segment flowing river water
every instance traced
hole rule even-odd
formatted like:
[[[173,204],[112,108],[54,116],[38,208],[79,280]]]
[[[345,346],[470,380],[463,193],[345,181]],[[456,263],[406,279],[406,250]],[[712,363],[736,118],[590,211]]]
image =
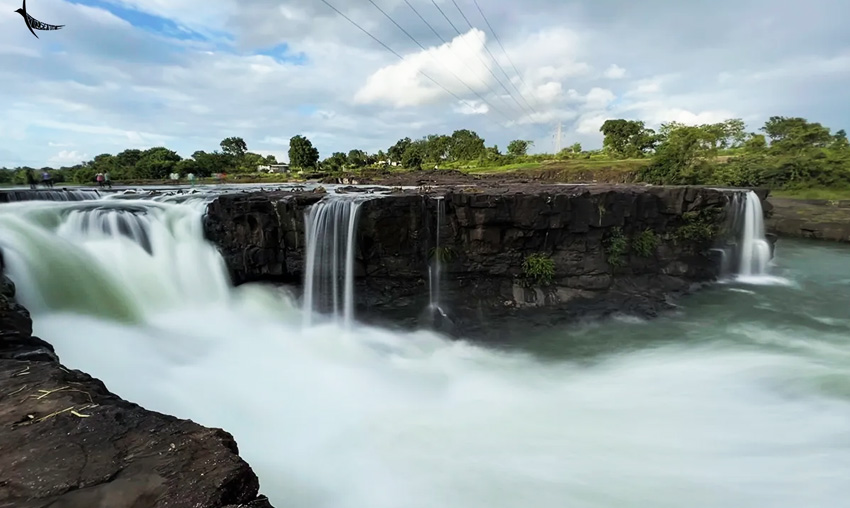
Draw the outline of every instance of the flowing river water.
[[[847,505],[850,452],[850,248],[781,239],[770,278],[723,283],[682,300],[678,311],[650,322],[628,317],[562,327],[497,348],[449,340],[428,332],[405,333],[358,325],[320,323],[305,327],[302,309],[281,290],[258,285],[230,288],[222,258],[201,236],[202,201],[184,204],[102,200],[95,203],[16,203],[0,206],[0,246],[22,302],[33,312],[35,333],[53,344],[65,364],[101,378],[112,391],[145,407],[229,430],[261,480],[261,489],[277,507],[324,508],[612,508],[617,507],[688,508],[833,508]]]

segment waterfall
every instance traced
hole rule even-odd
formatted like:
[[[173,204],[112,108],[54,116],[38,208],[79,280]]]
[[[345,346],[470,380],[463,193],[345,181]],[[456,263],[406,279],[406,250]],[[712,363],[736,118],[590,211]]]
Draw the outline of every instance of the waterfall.
[[[331,313],[337,320],[341,315],[346,329],[353,323],[354,305],[354,258],[356,239],[356,227],[359,211],[363,198],[359,196],[330,196],[313,205],[305,216],[306,254],[304,307],[304,323],[308,326],[314,322],[314,314],[323,313]]]
[[[436,221],[435,246],[433,253],[431,266],[429,268],[429,304],[432,309],[439,309],[441,276],[442,272],[443,251],[441,250],[440,239],[445,212],[445,204],[443,196],[433,198],[437,205]]]
[[[746,277],[767,275],[767,267],[771,257],[770,244],[766,241],[762,206],[759,197],[752,191],[748,191],[745,195],[741,212],[743,222],[741,232],[739,255],[738,275]]]
[[[74,201],[95,200],[101,197],[98,191],[94,190],[71,190],[63,189],[57,190],[50,189],[46,190],[12,190],[3,192],[7,197],[7,202],[36,201]]]
[[[149,201],[98,200],[69,203],[42,201],[3,204],[0,208],[0,244],[8,274],[17,284],[22,302],[32,312],[74,312],[121,321],[138,321],[148,312],[181,308],[188,304],[201,306],[229,299],[230,283],[226,267],[216,248],[204,239],[202,219],[205,203],[179,205]]]

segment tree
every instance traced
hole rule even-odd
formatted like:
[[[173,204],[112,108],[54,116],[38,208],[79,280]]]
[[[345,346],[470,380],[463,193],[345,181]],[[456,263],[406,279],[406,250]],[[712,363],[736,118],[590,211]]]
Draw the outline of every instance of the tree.
[[[501,159],[502,155],[497,145],[492,146],[486,149],[486,160],[493,162],[497,161]]]
[[[226,172],[229,168],[229,164],[228,157],[223,153],[216,151],[212,153],[208,153],[204,151],[197,151],[193,153],[192,157],[197,163],[197,174],[200,176],[209,176],[212,174]]]
[[[259,154],[251,152],[247,152],[237,159],[236,158],[237,165],[235,171],[241,173],[253,173],[257,172],[260,165],[266,164],[265,157]]]
[[[183,159],[175,165],[175,171],[182,175],[187,175],[191,173],[198,175],[200,172],[199,163],[195,160],[191,158]]]
[[[582,147],[581,143],[577,142],[575,143],[569,147],[570,151],[574,154],[580,154],[582,151]]]
[[[507,150],[508,155],[515,156],[522,156],[527,155],[528,148],[533,145],[533,141],[529,140],[514,140],[508,143]]]
[[[421,169],[421,166],[424,161],[424,142],[416,142],[409,145],[402,156],[401,162],[403,167],[411,169]]]
[[[432,135],[425,136],[423,145],[424,155],[424,159],[437,163],[441,162],[449,157],[449,151],[452,141],[451,136],[430,134]]]
[[[230,155],[240,160],[247,152],[247,145],[243,138],[239,137],[227,137],[219,143],[223,153]]]
[[[772,116],[761,129],[771,139],[771,148],[781,153],[800,153],[806,149],[827,147],[835,139],[830,133],[829,128],[824,127],[820,123],[810,122],[803,118],[797,117]]]
[[[452,133],[448,152],[449,158],[455,161],[465,161],[477,159],[485,154],[485,141],[476,133],[467,129],[459,129]]]
[[[733,148],[740,147],[748,140],[748,136],[746,132],[746,125],[742,119],[738,118],[731,119],[728,119],[723,122],[724,131],[727,141],[727,146]]]
[[[290,140],[289,154],[290,164],[294,167],[303,169],[310,168],[315,168],[319,160],[319,152],[312,144],[310,140],[301,135],[295,135]]]
[[[117,176],[122,176],[126,178],[136,178],[136,166],[142,157],[142,151],[137,149],[127,149],[115,155],[115,160],[117,167]]]
[[[345,153],[339,152],[334,152],[331,156],[327,158],[322,162],[321,166],[323,170],[334,171],[334,172],[343,170],[348,163],[348,159]]]
[[[114,176],[118,171],[119,165],[116,156],[106,153],[95,156],[93,160],[89,162],[89,167],[93,170],[95,174],[99,172],[109,172]],[[131,177],[135,175],[130,174]]]
[[[137,177],[141,178],[164,179],[174,171],[176,164],[182,159],[177,153],[165,147],[154,147],[142,152],[142,155],[136,166],[137,170]]]
[[[711,168],[711,161],[716,154],[715,133],[702,127],[678,125],[670,129],[665,129],[666,135],[665,141],[659,145],[653,163],[639,170],[639,180],[654,184],[670,184],[674,185],[697,184],[704,180]]]
[[[655,147],[659,140],[659,136],[651,129],[647,129],[642,121],[619,119],[606,120],[600,128],[600,132],[604,134],[603,146],[612,156],[620,158],[629,158],[640,157]]]
[[[830,146],[830,148],[836,151],[844,151],[850,149],[850,144],[846,131],[843,129],[837,131],[833,137],[833,140]]]
[[[348,152],[347,161],[349,167],[356,168],[360,168],[366,165],[367,161],[367,156],[365,152],[361,150],[357,149],[353,149]]]
[[[397,141],[393,146],[388,149],[388,157],[391,162],[401,162],[403,155],[407,149],[412,143],[411,138],[406,137]]]
[[[752,133],[749,138],[745,141],[743,146],[746,152],[757,153],[762,152],[767,149],[767,142],[765,136],[761,134]]]

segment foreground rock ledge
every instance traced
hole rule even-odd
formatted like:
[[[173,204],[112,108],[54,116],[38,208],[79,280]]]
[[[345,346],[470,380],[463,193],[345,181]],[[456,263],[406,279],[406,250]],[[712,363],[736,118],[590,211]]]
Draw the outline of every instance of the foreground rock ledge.
[[[28,311],[11,300],[14,290],[8,279],[4,279],[0,303],[0,508],[165,508],[271,508],[266,498],[258,495],[258,479],[248,464],[239,457],[236,441],[224,430],[205,428],[193,422],[146,410],[109,392],[102,382],[84,373],[63,367],[49,344],[33,336]]]

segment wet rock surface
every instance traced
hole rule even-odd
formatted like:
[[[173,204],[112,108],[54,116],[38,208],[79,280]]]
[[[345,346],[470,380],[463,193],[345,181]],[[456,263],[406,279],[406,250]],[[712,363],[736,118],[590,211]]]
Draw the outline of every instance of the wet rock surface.
[[[266,498],[258,495],[258,479],[247,463],[239,457],[236,443],[231,435],[223,430],[206,428],[195,423],[144,409],[109,392],[102,382],[86,374],[62,366],[49,344],[33,336],[30,318],[25,309],[13,301],[14,291],[11,281],[3,277],[0,294],[0,508],[149,508],[158,507],[237,508],[271,508]]]
[[[772,212],[766,224],[769,231],[780,236],[817,239],[850,243],[850,201],[846,200],[841,201],[811,200],[771,197],[769,201],[772,206]]]
[[[710,250],[723,237],[731,191],[694,187],[663,187],[606,185],[480,184],[473,186],[421,186],[416,190],[396,188],[387,195],[365,201],[360,208],[355,256],[357,319],[409,327],[426,326],[434,314],[425,312],[429,301],[428,268],[433,263],[437,234],[444,260],[440,305],[448,315],[440,318],[441,326],[450,326],[459,335],[496,335],[513,333],[511,325],[549,324],[584,317],[622,312],[651,316],[671,307],[669,297],[690,291],[718,276],[721,262]],[[267,192],[223,195],[210,204],[205,226],[208,237],[221,248],[235,283],[263,280],[288,283],[297,288],[303,279],[305,250],[304,215],[307,209],[326,195],[314,192]],[[536,283],[522,266],[533,254],[551,259],[555,271],[550,283]],[[445,216],[437,232],[437,197],[445,202]]]

